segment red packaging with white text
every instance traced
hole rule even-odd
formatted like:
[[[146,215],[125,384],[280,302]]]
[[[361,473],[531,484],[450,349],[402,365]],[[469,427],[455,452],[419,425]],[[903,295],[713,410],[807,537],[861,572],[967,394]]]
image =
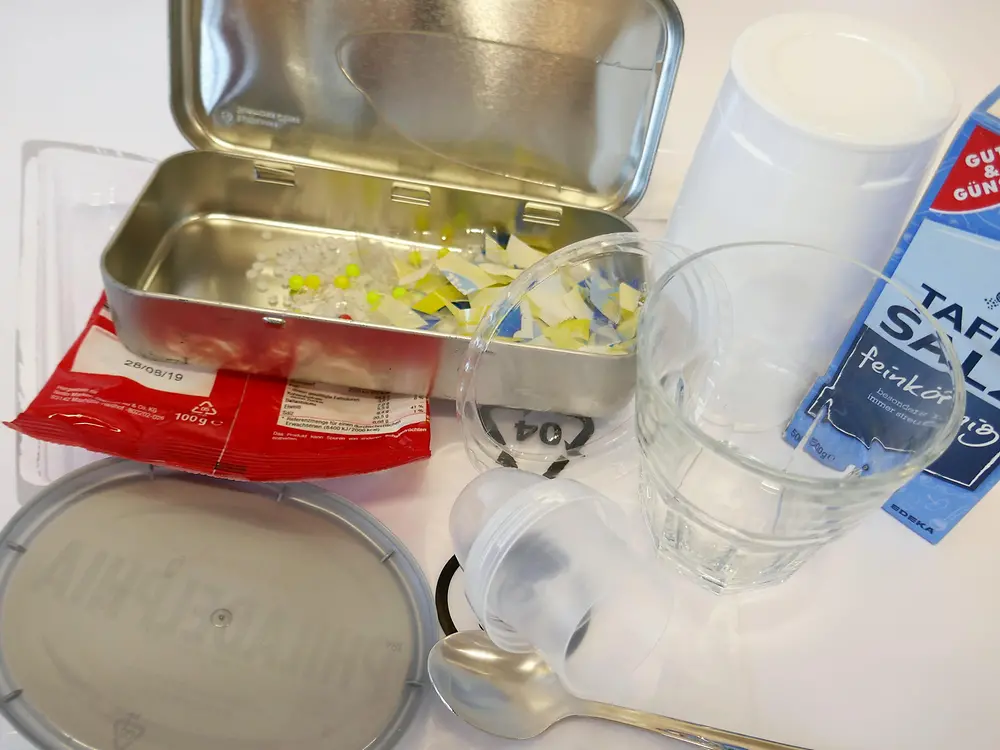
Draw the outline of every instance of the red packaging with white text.
[[[430,431],[427,398],[400,396],[333,386],[265,378],[226,371],[213,372],[148,360],[132,354],[119,342],[103,296],[84,330],[36,398],[8,427],[38,440],[74,446],[127,459],[225,478],[274,482],[329,478],[378,471],[430,457]]]

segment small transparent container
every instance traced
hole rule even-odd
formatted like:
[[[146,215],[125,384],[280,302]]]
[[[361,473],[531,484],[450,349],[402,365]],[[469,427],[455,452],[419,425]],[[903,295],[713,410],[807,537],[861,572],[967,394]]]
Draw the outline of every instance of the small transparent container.
[[[468,602],[490,638],[503,649],[514,652],[538,650],[571,691],[581,696],[605,693],[617,682],[624,683],[654,650],[668,624],[672,599],[659,570],[628,545],[627,521],[620,507],[588,486],[569,479],[548,480],[536,474],[501,467],[482,474],[463,490],[452,509],[450,528],[457,556],[464,569]]]
[[[635,333],[630,334],[628,323],[635,323],[654,276],[652,263],[654,256],[680,259],[682,252],[662,242],[651,243],[631,232],[590,239],[556,251],[528,269],[508,287],[506,296],[493,306],[472,338],[460,376],[457,409],[469,458],[482,471],[499,466],[518,468],[552,478],[557,476],[576,479],[617,499],[624,483],[636,485],[638,457],[634,431]],[[634,318],[623,314],[615,328],[622,340],[614,355],[592,350],[586,356],[595,358],[616,356],[628,363],[627,376],[616,381],[616,402],[592,404],[590,411],[573,414],[558,413],[526,396],[523,408],[496,407],[481,399],[506,372],[494,355],[498,347],[530,347],[536,344],[510,342],[501,336],[507,316],[516,315],[534,289],[550,285],[558,279],[570,289],[575,286],[584,302],[594,310],[607,309],[609,287],[612,299],[626,285],[635,291],[637,306]],[[581,357],[575,355],[565,369],[553,369],[551,377],[573,392],[575,400],[585,405],[589,380],[579,372]]]

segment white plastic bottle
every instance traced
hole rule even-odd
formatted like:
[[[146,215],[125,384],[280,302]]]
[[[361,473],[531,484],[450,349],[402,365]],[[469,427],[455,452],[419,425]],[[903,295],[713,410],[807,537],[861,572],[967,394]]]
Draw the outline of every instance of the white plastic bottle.
[[[866,20],[830,13],[794,13],[770,17],[748,28],[735,44],[729,70],[684,182],[667,229],[666,239],[693,252],[726,243],[775,240],[795,242],[842,252],[874,268],[881,268],[890,255],[945,132],[957,114],[957,97],[948,74],[927,51],[893,30]],[[666,260],[656,267],[665,271]]]

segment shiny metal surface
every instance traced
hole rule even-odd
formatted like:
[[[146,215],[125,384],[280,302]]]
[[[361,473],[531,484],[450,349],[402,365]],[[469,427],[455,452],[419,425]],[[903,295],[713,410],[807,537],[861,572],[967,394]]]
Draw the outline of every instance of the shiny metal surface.
[[[273,254],[280,245],[354,234],[374,252],[387,243],[407,243],[419,215],[435,232],[462,214],[470,229],[464,241],[475,242],[487,228],[502,227],[534,245],[553,249],[597,235],[630,230],[622,215],[641,197],[650,173],[682,46],[681,18],[670,0],[173,0],[171,6],[172,111],[183,132],[201,151],[176,156],[163,163],[102,258],[102,271],[121,340],[130,350],[149,358],[373,389],[453,398],[469,340],[458,336],[409,331],[275,311],[245,275],[258,253]],[[479,398],[481,403],[595,416],[614,413],[632,397],[635,357],[568,352],[506,343],[495,346],[494,365]]]
[[[371,252],[409,241],[418,212],[436,233],[459,213],[467,217],[470,230],[451,244],[482,242],[482,228],[503,226],[536,246],[557,248],[590,237],[630,229],[626,221],[613,214],[433,186],[417,186],[427,206],[415,205],[402,182],[318,167],[264,164],[249,158],[207,151],[180,154],[163,162],[102,256],[102,273],[120,338],[129,349],[148,358],[380,390],[455,398],[459,366],[464,362],[469,340],[461,336],[399,329],[281,312],[271,308],[246,272],[261,253],[272,254],[285,245],[350,234],[362,238]],[[615,356],[546,349],[522,344],[496,343],[491,348],[490,376],[482,381],[479,403],[596,416],[615,413],[630,399],[635,383],[635,355]]]
[[[580,699],[569,694],[556,676],[538,654],[514,654],[498,649],[482,631],[465,631],[448,636],[433,647],[428,660],[428,672],[435,690],[450,710],[471,725],[485,732],[510,739],[527,739],[537,736],[559,721],[570,716],[600,718],[656,732],[668,737],[709,750],[806,750],[801,748],[634,710]]]
[[[640,199],[649,177],[683,46],[683,24],[672,0],[297,0],[175,0],[171,3],[172,109],[182,131],[195,147],[305,164],[322,165],[398,179],[450,186],[624,213]]]

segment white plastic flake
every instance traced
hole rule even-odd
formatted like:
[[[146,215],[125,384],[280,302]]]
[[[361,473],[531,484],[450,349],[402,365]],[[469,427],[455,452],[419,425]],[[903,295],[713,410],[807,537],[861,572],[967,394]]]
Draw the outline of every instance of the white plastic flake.
[[[411,330],[431,330],[451,334],[470,335],[490,309],[506,295],[509,284],[546,255],[512,235],[505,246],[491,234],[471,234],[473,247],[440,247],[394,240],[375,240],[353,236],[317,237],[258,254],[245,275],[270,307],[307,315],[381,324]],[[542,346],[616,353],[634,333],[635,312],[641,300],[639,291],[582,268],[567,268],[535,285],[515,307],[503,337]]]

